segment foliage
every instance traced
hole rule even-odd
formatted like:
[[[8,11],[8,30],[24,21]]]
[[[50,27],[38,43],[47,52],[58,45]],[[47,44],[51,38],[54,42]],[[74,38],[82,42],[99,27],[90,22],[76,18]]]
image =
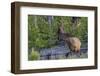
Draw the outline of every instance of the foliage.
[[[88,37],[87,22],[87,18],[85,17],[80,17],[79,23],[80,25],[73,30],[72,27],[72,20],[71,22],[72,17],[64,16],[52,16],[52,17],[51,21],[48,21],[49,16],[43,16],[29,15],[28,18],[28,45],[29,49],[33,47],[36,48],[48,48],[54,46],[56,44],[58,40],[58,36],[57,31],[58,33],[58,28],[61,24],[61,20],[62,20],[64,27],[65,32],[67,32],[77,37],[83,42],[87,42]]]
[[[33,49],[32,49],[31,53],[29,55],[29,60],[38,60],[40,56],[38,52]]]

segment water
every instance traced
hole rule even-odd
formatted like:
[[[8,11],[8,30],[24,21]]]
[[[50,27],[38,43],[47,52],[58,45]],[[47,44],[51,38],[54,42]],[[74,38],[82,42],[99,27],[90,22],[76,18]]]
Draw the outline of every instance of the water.
[[[41,55],[40,60],[45,60],[58,59],[68,59],[81,58],[87,58],[88,57],[87,50],[86,48],[81,48],[80,52],[81,51],[80,53],[70,53],[70,49],[66,46],[68,45],[64,46],[66,45],[57,45],[57,46],[50,48],[45,48],[40,50],[40,57]]]

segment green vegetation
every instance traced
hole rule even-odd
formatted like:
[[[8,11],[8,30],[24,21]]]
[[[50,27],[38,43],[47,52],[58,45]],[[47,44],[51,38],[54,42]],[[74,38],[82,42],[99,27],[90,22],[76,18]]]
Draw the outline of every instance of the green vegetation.
[[[30,54],[29,55],[29,60],[38,60],[40,56],[39,53],[32,48],[32,50]]]
[[[72,28],[72,17],[64,16],[43,16],[29,15],[28,18],[28,48],[31,49],[32,47],[40,49],[43,48],[49,48],[55,45],[56,45],[56,43],[58,40],[58,36],[57,31],[58,33],[58,28],[61,24],[61,20],[62,22],[63,23],[65,32],[67,32],[79,38],[81,41],[81,42],[85,43],[83,42],[87,42],[87,37],[88,39],[87,32],[88,34],[87,25],[87,18],[85,17],[80,17],[80,20],[78,21],[78,25],[74,26],[74,31]],[[31,51],[34,52],[36,51]],[[33,54],[35,53],[31,53]],[[32,56],[34,55],[30,55]]]

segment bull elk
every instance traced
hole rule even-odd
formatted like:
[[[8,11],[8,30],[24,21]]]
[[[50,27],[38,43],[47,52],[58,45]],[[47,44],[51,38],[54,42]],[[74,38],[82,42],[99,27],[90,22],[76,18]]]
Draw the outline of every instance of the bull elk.
[[[76,37],[69,34],[70,33],[65,33],[64,31],[64,27],[65,26],[61,25],[58,30],[58,39],[60,40],[64,40],[65,44],[66,42],[71,52],[76,52],[76,53],[80,52],[81,43],[80,39]]]

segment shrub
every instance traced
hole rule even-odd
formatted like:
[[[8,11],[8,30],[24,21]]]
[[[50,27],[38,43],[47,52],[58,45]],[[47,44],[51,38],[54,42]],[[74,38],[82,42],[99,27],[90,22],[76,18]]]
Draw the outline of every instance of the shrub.
[[[31,52],[29,55],[29,60],[39,60],[40,56],[40,55],[37,51],[36,52],[33,48]]]

